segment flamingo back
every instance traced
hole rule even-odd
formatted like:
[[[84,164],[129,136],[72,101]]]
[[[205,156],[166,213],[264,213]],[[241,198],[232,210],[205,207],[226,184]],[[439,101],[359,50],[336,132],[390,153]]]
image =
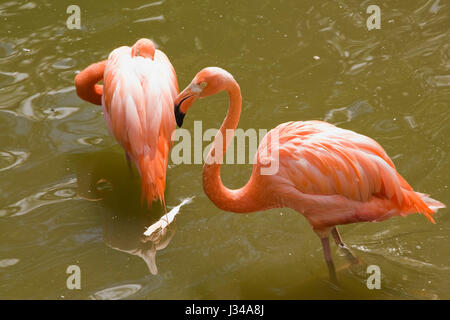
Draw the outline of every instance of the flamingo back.
[[[154,59],[132,55],[132,48],[124,46],[112,51],[108,59],[104,74],[104,86],[102,104],[106,123],[111,133],[135,163],[141,175],[142,181],[142,199],[146,198],[149,206],[153,200],[158,199],[164,204],[165,178],[172,133],[175,129],[175,122],[173,112],[173,102],[178,92],[178,86],[175,72],[166,55],[159,50],[155,51]]]

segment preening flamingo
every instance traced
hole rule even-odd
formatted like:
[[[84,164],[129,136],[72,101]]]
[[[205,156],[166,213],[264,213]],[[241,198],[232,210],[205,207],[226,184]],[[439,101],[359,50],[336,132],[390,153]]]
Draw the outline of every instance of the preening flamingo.
[[[236,190],[230,190],[223,185],[220,176],[220,165],[233,135],[226,134],[226,130],[235,130],[239,121],[242,101],[240,87],[231,74],[221,68],[209,67],[199,72],[188,87],[179,94],[175,101],[174,112],[178,126],[182,125],[184,116],[195,100],[224,91],[228,93],[230,101],[227,115],[216,136],[203,168],[203,188],[210,200],[220,209],[237,213],[247,213],[274,208],[289,207],[301,213],[309,222],[321,240],[330,276],[335,281],[336,276],[329,245],[329,234],[331,233],[337,244],[343,248],[352,262],[357,261],[340,237],[336,226],[349,223],[384,220],[390,217],[399,215],[404,216],[414,213],[422,213],[430,221],[434,223],[433,214],[445,205],[421,193],[415,192],[396,170],[394,164],[380,145],[372,139],[349,130],[342,129],[323,121],[301,121],[284,123],[271,130],[263,139],[258,148],[251,177],[245,186]],[[263,175],[261,169],[274,161],[279,169],[273,175]]]
[[[102,106],[106,122],[109,130],[125,151],[128,162],[133,161],[141,174],[142,200],[146,199],[149,206],[153,200],[158,199],[165,205],[164,199],[165,179],[172,133],[175,129],[175,123],[173,111],[173,104],[178,91],[178,85],[175,71],[166,55],[161,51],[156,49],[152,41],[147,39],[140,39],[131,47],[123,46],[112,51],[107,60],[93,64],[78,74],[75,78],[76,91],[79,97],[89,102]],[[103,79],[103,86],[97,83]]]

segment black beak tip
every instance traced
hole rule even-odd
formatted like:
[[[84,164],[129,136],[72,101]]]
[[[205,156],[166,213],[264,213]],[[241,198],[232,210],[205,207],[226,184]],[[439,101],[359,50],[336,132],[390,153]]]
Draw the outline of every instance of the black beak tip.
[[[176,121],[178,127],[180,127],[182,126],[185,115],[185,113],[181,112],[180,109],[180,104],[174,106],[174,113]]]

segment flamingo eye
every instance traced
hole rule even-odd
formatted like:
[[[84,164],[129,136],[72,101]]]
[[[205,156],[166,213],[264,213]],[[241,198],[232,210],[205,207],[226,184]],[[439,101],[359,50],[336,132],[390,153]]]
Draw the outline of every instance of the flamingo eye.
[[[200,94],[207,85],[207,82],[203,81],[204,82],[197,83],[193,83],[191,87],[191,90],[193,93]]]

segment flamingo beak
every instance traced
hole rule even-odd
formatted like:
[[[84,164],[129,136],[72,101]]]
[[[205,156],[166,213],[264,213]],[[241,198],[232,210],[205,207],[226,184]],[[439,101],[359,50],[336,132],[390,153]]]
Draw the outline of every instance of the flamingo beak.
[[[181,111],[180,112],[180,107],[181,103],[185,100],[181,100],[178,104],[175,104],[174,109],[174,113],[176,121],[178,127],[180,127],[182,126],[185,115],[186,114]]]
[[[174,114],[178,127],[181,127],[183,123],[184,118],[189,107],[191,106],[198,96],[198,95],[191,91],[191,85],[190,85],[178,95],[174,102]]]

